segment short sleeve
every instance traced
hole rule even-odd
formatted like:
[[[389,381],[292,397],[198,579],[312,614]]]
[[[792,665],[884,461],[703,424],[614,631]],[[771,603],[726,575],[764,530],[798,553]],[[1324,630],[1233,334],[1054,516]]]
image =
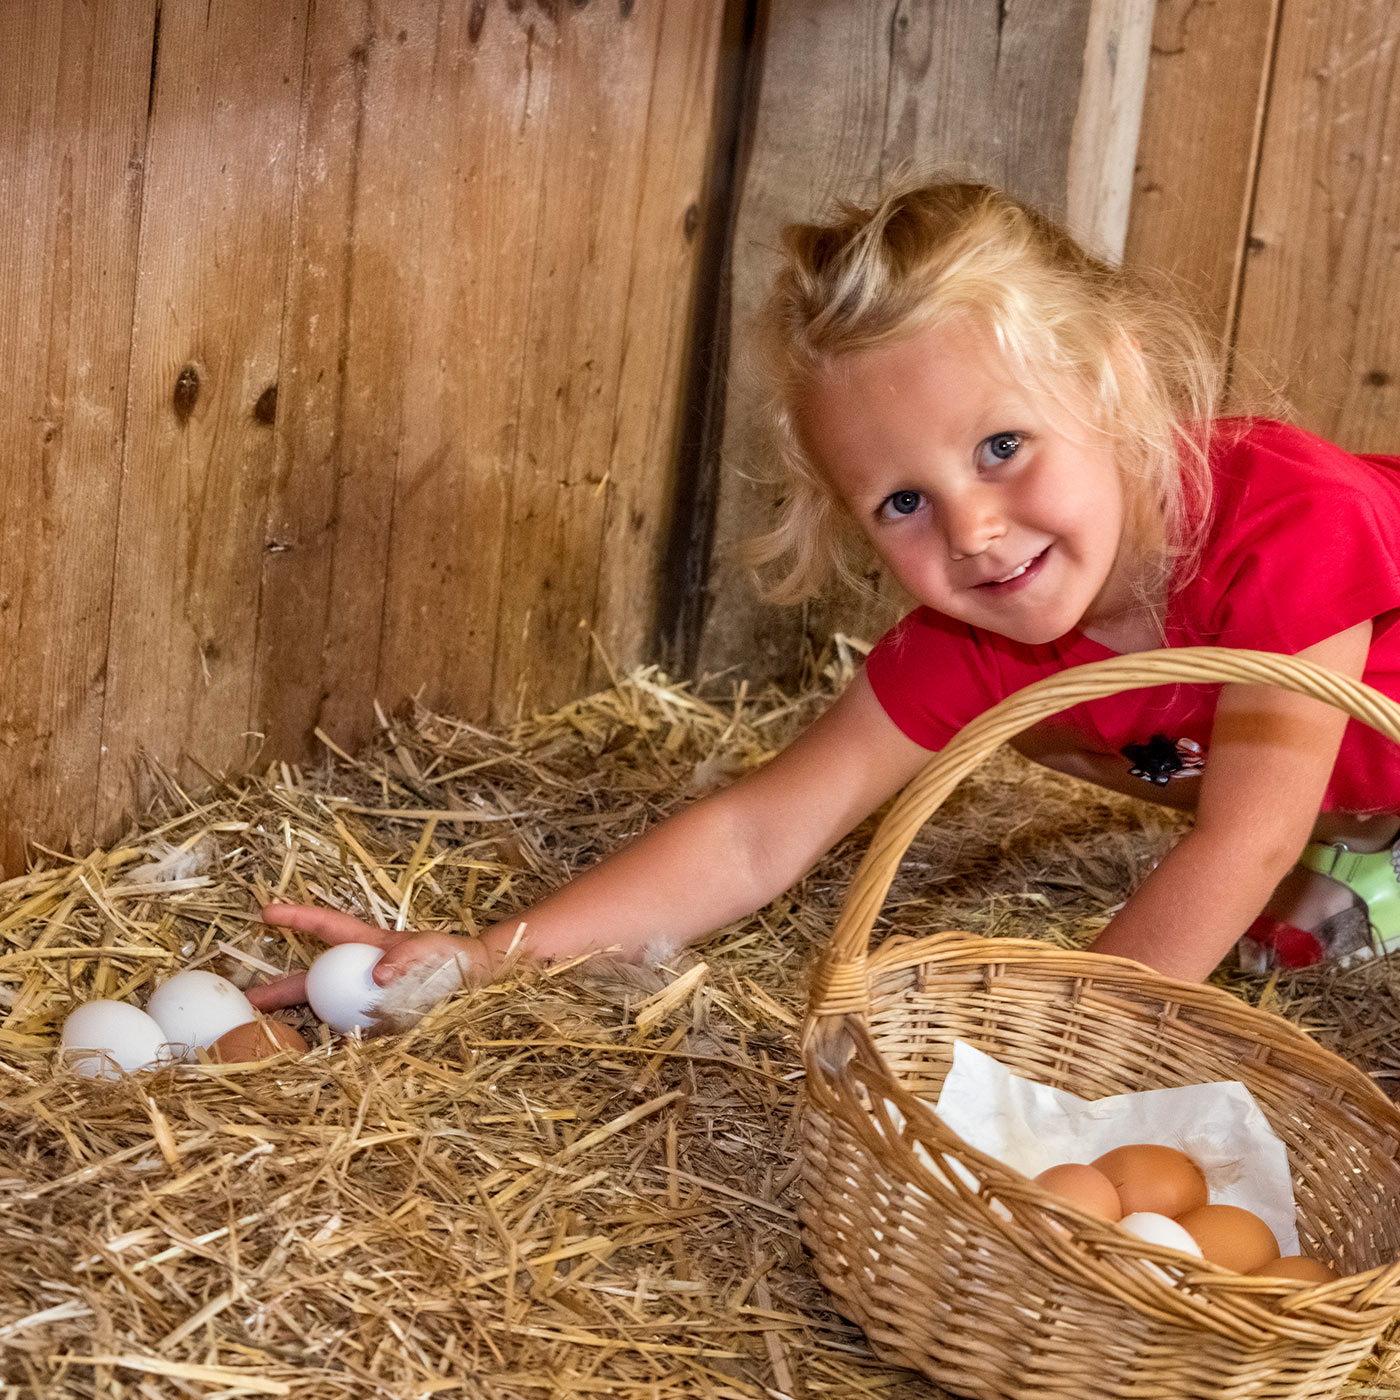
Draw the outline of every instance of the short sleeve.
[[[1360,459],[1297,429],[1273,425],[1240,449],[1252,455],[1220,480],[1222,490],[1209,555],[1195,589],[1198,637],[1217,645],[1294,654],[1350,627],[1400,609],[1400,473],[1381,459]]]
[[[945,617],[925,607],[910,613],[880,639],[866,659],[866,675],[881,706],[905,735],[929,750],[939,750],[966,724],[1017,689],[1066,666],[1067,659],[1058,645],[1028,646]]]
[[[977,642],[973,629],[945,618],[924,607],[908,614],[879,640],[866,659],[866,674],[881,706],[904,734],[925,748],[937,751],[970,719],[994,702],[977,662]]]

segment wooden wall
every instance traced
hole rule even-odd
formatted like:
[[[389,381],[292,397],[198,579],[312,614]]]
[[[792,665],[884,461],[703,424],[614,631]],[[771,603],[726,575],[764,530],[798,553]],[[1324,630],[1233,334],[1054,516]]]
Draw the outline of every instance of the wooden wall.
[[[1400,6],[1380,0],[1162,0],[1159,7],[1127,256],[1173,271],[1200,290],[1206,312],[1234,345],[1239,372],[1277,386],[1304,425],[1357,451],[1400,452]]]
[[[686,665],[786,676],[836,628],[872,637],[898,610],[827,602],[794,615],[759,602],[733,548],[765,515],[769,494],[746,479],[763,447],[754,389],[740,366],[781,223],[819,213],[835,193],[866,193],[903,162],[968,168],[1040,201],[1100,250],[1177,272],[1237,351],[1237,373],[1273,372],[1306,423],[1354,448],[1400,452],[1400,8],[1385,0],[442,0],[14,0],[0,7],[0,400],[0,785],[0,871],[18,871],[26,843],[107,840],[141,794],[143,752],[193,783],[206,771],[309,753],[315,728],[352,747],[371,730],[374,707],[414,695],[477,720],[566,699],[605,679],[599,648],[623,666],[668,651]],[[729,241],[727,276],[711,279],[708,251]]]
[[[374,705],[413,695],[477,718],[564,700],[605,678],[592,637],[622,665],[641,660],[652,634],[665,548],[697,250],[711,216],[705,193],[724,0],[218,0],[18,0],[0,7],[0,358],[7,371],[0,434],[5,487],[0,555],[0,867],[17,873],[25,839],[82,845],[111,830],[140,794],[143,750],[189,781],[212,769],[308,753],[315,726],[352,747],[371,731]]]

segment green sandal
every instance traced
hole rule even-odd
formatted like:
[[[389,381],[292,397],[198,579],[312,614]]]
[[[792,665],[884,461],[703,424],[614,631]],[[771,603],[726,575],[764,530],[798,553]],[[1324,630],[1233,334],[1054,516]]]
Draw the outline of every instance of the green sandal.
[[[1299,865],[1336,880],[1351,891],[1360,902],[1323,920],[1315,930],[1306,930],[1266,913],[1259,914],[1236,946],[1241,972],[1260,976],[1277,967],[1299,969],[1330,960],[1341,967],[1400,951],[1400,839],[1393,846],[1373,853],[1351,851],[1344,843],[1309,842],[1299,859]]]
[[[1343,884],[1360,899],[1364,908],[1344,911],[1323,922],[1317,933],[1327,948],[1327,956],[1345,966],[1371,957],[1386,956],[1400,949],[1400,842],[1377,852],[1355,852],[1342,843],[1310,842],[1303,852],[1298,864]]]

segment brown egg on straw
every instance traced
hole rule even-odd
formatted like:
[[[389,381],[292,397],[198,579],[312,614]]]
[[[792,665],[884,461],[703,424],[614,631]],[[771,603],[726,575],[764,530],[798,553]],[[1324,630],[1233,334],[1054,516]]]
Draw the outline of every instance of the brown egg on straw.
[[[261,1018],[229,1030],[210,1045],[210,1056],[218,1063],[244,1062],[261,1060],[285,1050],[304,1052],[309,1048],[306,1041],[297,1030],[277,1020]]]

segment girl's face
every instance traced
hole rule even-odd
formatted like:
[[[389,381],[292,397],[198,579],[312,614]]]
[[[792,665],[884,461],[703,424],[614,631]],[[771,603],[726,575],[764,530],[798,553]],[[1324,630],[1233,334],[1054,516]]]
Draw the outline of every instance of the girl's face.
[[[1122,481],[1110,449],[1056,404],[1046,402],[1015,382],[990,333],[964,322],[914,334],[900,342],[838,356],[818,372],[796,409],[796,427],[803,447],[891,571],[913,598],[940,613],[1025,643],[1047,643],[1078,627],[1108,624],[1133,610],[1120,554],[1126,515]]]

